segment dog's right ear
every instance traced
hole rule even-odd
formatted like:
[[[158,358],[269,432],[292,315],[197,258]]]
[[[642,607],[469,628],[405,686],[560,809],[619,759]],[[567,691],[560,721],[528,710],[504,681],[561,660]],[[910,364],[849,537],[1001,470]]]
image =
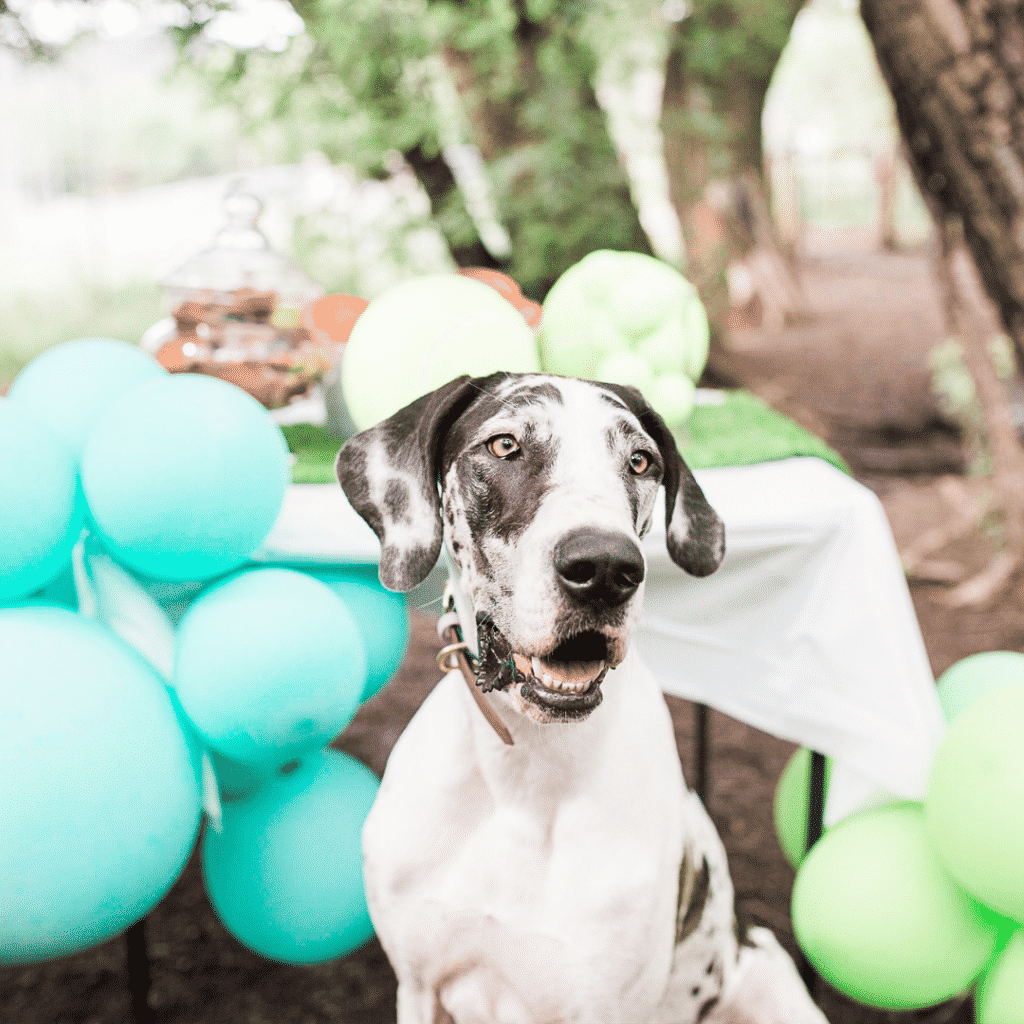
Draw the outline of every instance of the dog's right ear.
[[[409,404],[381,423],[354,436],[341,448],[335,463],[335,474],[350,504],[376,533],[382,546],[379,574],[380,582],[390,590],[407,592],[425,579],[439,557],[443,539],[438,488],[438,455],[446,433],[480,390],[473,379],[464,375]]]

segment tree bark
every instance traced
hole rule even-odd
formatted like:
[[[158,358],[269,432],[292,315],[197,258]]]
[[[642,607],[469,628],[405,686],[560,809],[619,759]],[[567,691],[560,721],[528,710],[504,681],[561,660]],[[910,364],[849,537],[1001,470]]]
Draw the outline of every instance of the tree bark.
[[[662,105],[662,132],[672,200],[684,229],[690,275],[703,297],[712,321],[722,321],[729,303],[724,270],[732,260],[742,259],[751,275],[767,321],[775,327],[807,317],[808,307],[790,261],[786,257],[771,216],[763,164],[761,121],[765,96],[791,25],[804,0],[780,0],[762,9],[771,16],[772,30],[750,37],[743,5],[726,2],[710,3],[673,29],[667,62]],[[715,39],[722,50],[740,54],[713,74],[693,63],[694,38],[699,34],[704,41]],[[718,229],[709,232],[705,223],[709,213],[717,220]],[[718,125],[717,134],[707,128],[713,120]]]
[[[929,203],[945,213],[958,216],[963,225],[964,241],[1024,366],[1024,3],[1019,0],[861,0],[861,13],[873,41],[879,64],[892,94],[914,177]]]
[[[1024,365],[1024,16],[1021,0],[861,0],[861,12],[893,98],[911,169],[938,228],[940,245],[939,274],[951,329],[959,336],[983,411],[992,462],[992,507],[1002,522],[1002,547],[986,568],[946,596],[951,606],[986,605],[1018,576],[1024,559],[1024,457],[987,344],[1001,325],[1013,341],[1019,364]]]

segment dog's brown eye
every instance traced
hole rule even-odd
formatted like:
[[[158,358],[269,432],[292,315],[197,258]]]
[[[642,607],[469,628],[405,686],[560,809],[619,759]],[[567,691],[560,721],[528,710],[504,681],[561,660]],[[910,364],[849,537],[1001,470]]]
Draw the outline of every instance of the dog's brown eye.
[[[520,450],[520,446],[516,440],[512,435],[500,435],[488,441],[488,447],[492,454],[499,458],[503,459],[514,454]]]
[[[633,473],[637,475],[641,475],[648,469],[651,464],[651,457],[646,451],[638,450],[630,456],[629,464]]]

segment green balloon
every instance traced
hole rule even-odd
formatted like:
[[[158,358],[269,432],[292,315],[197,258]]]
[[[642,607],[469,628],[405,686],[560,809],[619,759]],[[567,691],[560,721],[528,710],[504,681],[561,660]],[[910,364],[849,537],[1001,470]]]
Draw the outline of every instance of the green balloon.
[[[433,274],[400,282],[373,299],[354,324],[344,351],[341,369],[341,387],[348,412],[360,430],[373,426],[416,399],[463,374],[483,376],[500,371],[531,373],[540,370],[534,333],[514,306],[487,284],[456,274]]]
[[[895,1010],[922,1008],[940,1003],[966,990],[979,974],[995,949],[1001,920],[958,887],[941,865],[927,840],[921,804],[902,803],[852,816],[831,829],[812,849],[798,871],[792,895],[792,917],[797,941],[819,974],[842,993],[871,1006]]]
[[[682,373],[693,382],[700,376],[707,359],[710,333],[706,313],[695,288],[674,267],[653,257],[633,252],[596,250],[563,273],[545,298],[539,338],[543,366],[548,372],[624,384],[621,371],[605,377],[610,356],[627,352],[643,360],[647,375],[656,378],[663,373]]]
[[[929,836],[942,863],[965,889],[986,905],[1014,920],[1024,922],[1024,800],[1021,795],[1024,778],[1024,686],[999,689],[964,710],[951,725],[938,750],[933,763],[925,806]]]
[[[776,790],[774,802],[774,819],[776,834],[781,848],[791,866],[796,868],[805,857],[809,802],[811,750],[801,747],[795,752],[787,763],[780,777]],[[827,798],[832,766],[831,759],[826,758],[824,794]]]
[[[1012,686],[1024,686],[1024,654],[1010,651],[993,651],[976,654],[960,660],[944,672],[937,681],[937,694],[947,722],[952,722],[967,708],[990,693]]]
[[[975,1024],[1024,1024],[1024,929],[1016,929],[1005,948],[995,957],[983,976],[975,995]]]
[[[343,956],[373,937],[373,928],[366,903],[362,871],[361,832],[380,783],[370,770],[346,754],[329,749],[314,753],[290,773],[274,776],[245,798],[223,804],[223,828],[219,834],[207,828],[201,845],[202,867],[208,895],[221,921],[236,939],[264,957],[291,964],[318,964]]]

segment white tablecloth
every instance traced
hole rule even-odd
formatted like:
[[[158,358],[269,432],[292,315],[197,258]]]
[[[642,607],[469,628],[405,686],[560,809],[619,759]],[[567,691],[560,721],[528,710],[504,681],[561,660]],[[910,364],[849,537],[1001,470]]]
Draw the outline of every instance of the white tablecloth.
[[[892,798],[923,799],[932,758],[945,729],[930,667],[888,522],[875,494],[822,460],[798,458],[752,466],[702,470],[695,474],[708,499],[726,524],[727,554],[718,572],[704,579],[689,578],[667,558],[662,514],[645,542],[648,561],[645,607],[639,638],[640,650],[668,693],[703,702],[757,728],[824,753],[835,760],[824,817],[828,826],[855,810]],[[335,485],[295,485],[289,489],[283,510],[259,557],[268,561],[374,563],[379,559],[379,542]],[[430,608],[443,584],[441,567],[409,597],[411,606]]]

